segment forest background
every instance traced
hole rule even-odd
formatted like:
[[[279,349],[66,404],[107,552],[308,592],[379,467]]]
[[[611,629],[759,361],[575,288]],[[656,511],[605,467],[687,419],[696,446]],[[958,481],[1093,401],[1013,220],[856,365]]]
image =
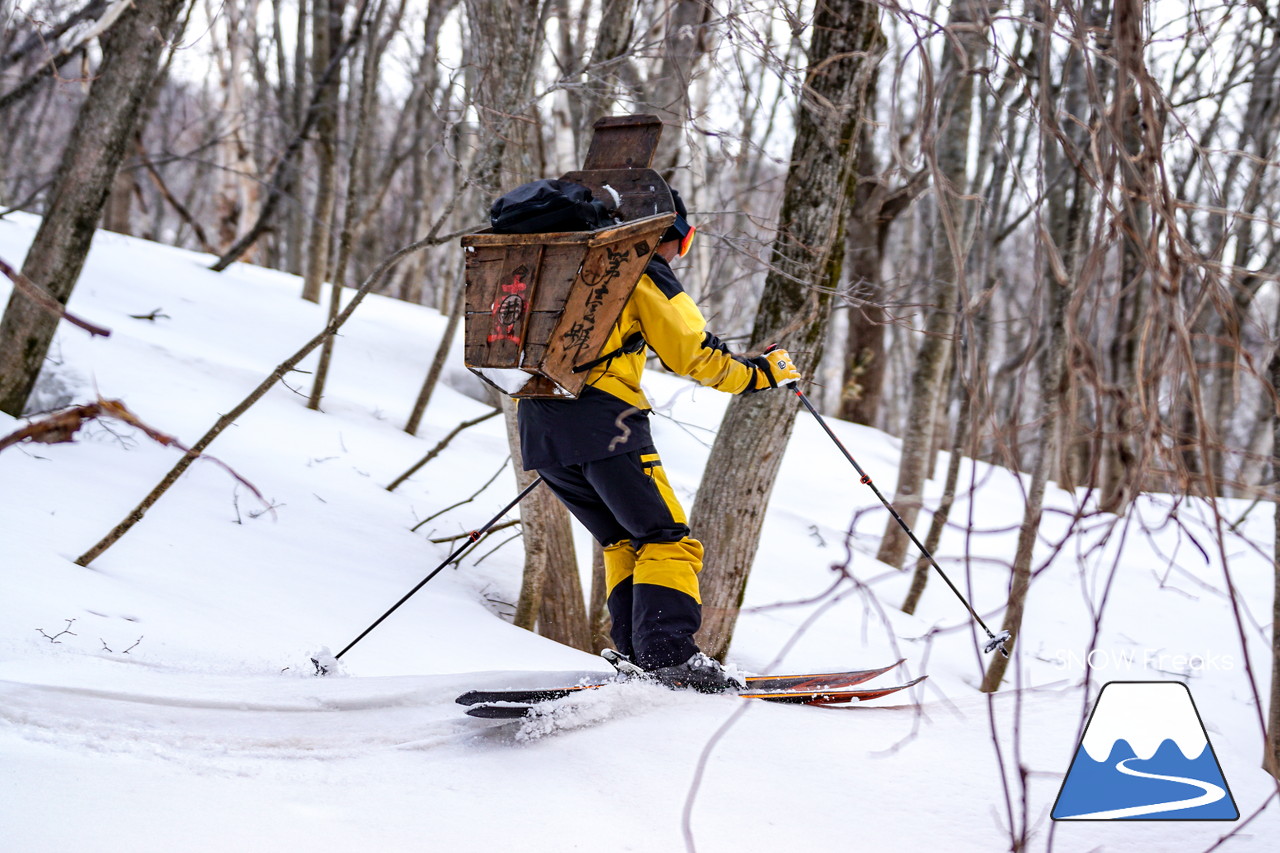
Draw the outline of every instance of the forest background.
[[[67,405],[38,380],[56,319],[32,293],[66,304],[96,226],[210,253],[214,270],[245,261],[304,275],[303,299],[330,301],[333,322],[313,343],[325,351],[309,392],[319,409],[336,329],[361,292],[377,291],[436,308],[456,321],[463,307],[459,236],[483,226],[488,202],[505,187],[578,167],[599,116],[651,112],[667,124],[655,166],[685,195],[701,237],[681,274],[718,334],[748,352],[781,342],[814,380],[806,388],[821,411],[901,435],[904,459],[891,495],[906,521],[916,523],[925,479],[939,476],[945,497],[920,536],[931,546],[947,523],[962,460],[986,461],[1028,474],[1002,622],[1015,638],[1035,575],[1044,489],[1050,480],[1080,495],[1071,526],[1119,526],[1128,505],[1143,490],[1175,495],[1167,522],[1176,524],[1179,500],[1233,497],[1275,503],[1275,438],[1280,434],[1275,159],[1280,101],[1280,19],[1266,2],[875,2],[847,0],[791,5],[733,0],[279,0],[0,2],[0,210],[42,213],[45,222],[23,264],[1,258],[18,287],[0,322],[0,409],[17,416]],[[797,409],[787,395],[729,408],[690,516],[718,569],[708,581],[704,643],[719,655],[727,648],[777,465]],[[515,620],[579,648],[601,644],[601,592],[578,587],[567,518],[545,494],[525,505],[526,582]],[[1268,762],[1280,755],[1280,641],[1274,613]],[[878,559],[929,573],[890,521]],[[449,344],[446,335],[406,429],[416,431]],[[982,689],[996,691],[1005,679],[1004,658],[993,656]],[[953,450],[947,470],[934,471],[938,449]],[[88,564],[115,540],[110,536],[79,560]],[[1223,535],[1203,546],[1227,557]],[[1240,521],[1217,515],[1220,533]]]

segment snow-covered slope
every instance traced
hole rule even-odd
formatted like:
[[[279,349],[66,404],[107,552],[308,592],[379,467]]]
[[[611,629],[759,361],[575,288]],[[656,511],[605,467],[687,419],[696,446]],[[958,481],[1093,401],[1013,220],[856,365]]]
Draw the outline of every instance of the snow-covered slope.
[[[812,421],[802,412],[775,492],[731,658],[742,669],[802,671],[869,666],[908,657],[900,677],[929,673],[923,685],[891,700],[838,710],[766,706],[634,685],[586,694],[554,718],[518,725],[467,719],[452,699],[468,688],[547,684],[608,668],[597,659],[514,628],[505,620],[519,588],[520,546],[499,533],[457,567],[445,571],[345,657],[343,677],[314,677],[309,655],[343,646],[440,562],[453,545],[428,542],[475,528],[515,494],[499,420],[472,427],[394,494],[384,486],[484,405],[457,390],[470,381],[457,356],[417,438],[401,430],[445,322],[435,311],[370,297],[339,338],[323,414],[304,408],[310,376],[297,373],[261,401],[209,451],[263,491],[274,515],[216,464],[197,462],[134,530],[87,569],[72,562],[130,511],[176,461],[176,453],[119,424],[90,425],[75,444],[13,447],[0,455],[0,848],[91,851],[354,850],[787,850],[813,846],[904,850],[1007,850],[1009,821],[1030,823],[1031,848],[1177,850],[1209,848],[1231,825],[1163,823],[1050,825],[1048,814],[1100,682],[1186,677],[1242,814],[1251,815],[1274,789],[1259,768],[1260,722],[1216,552],[1192,544],[1210,542],[1204,507],[1182,505],[1179,525],[1168,522],[1167,498],[1144,498],[1124,528],[1105,540],[1096,525],[1068,542],[1036,582],[1010,688],[992,700],[974,690],[983,662],[955,597],[934,581],[913,618],[896,611],[910,579],[870,558],[886,515]],[[51,355],[51,383],[73,402],[119,397],[148,424],[191,443],[322,325],[324,309],[302,301],[294,277],[246,266],[215,275],[201,256],[102,232],[71,303],[72,311],[114,330],[105,341],[63,324]],[[959,502],[940,554],[991,624],[998,625],[1021,504],[1020,479],[1002,470],[967,464],[977,497]],[[651,376],[656,436],[675,487],[690,503],[727,397],[664,375]],[[1242,602],[1257,686],[1266,695],[1271,508],[1255,507],[1225,549]],[[899,446],[880,432],[832,421],[844,442],[889,492]],[[18,214],[0,223],[0,257],[18,266],[37,223]],[[1224,847],[1266,849],[1280,827],[1274,805]],[[1058,545],[1069,516],[1050,511],[1043,530],[1042,558]],[[1086,659],[1092,612],[1107,597],[1099,651]],[[1026,812],[1017,785],[1017,765],[1029,770]],[[836,563],[854,575],[830,597]],[[1074,497],[1053,491],[1054,508],[1071,511]],[[0,415],[0,435],[23,423]],[[473,496],[412,532],[415,523]],[[1080,686],[1091,665],[1093,693]],[[160,309],[158,321],[130,319]]]

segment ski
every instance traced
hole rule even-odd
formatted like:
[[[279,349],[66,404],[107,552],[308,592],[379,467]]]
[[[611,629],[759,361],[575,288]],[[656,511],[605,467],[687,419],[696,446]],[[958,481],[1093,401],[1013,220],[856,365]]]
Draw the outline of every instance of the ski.
[[[766,692],[745,692],[738,694],[741,698],[758,699],[789,704],[830,705],[873,700],[910,688],[922,682],[928,676],[920,676],[906,683],[879,688],[847,690],[832,689],[782,690]]]
[[[880,668],[854,671],[798,675],[767,675],[746,677],[748,693],[759,693],[776,690],[805,690],[838,689],[852,687],[895,669],[904,662],[905,658]]]
[[[838,690],[852,687],[890,671],[903,663],[905,659],[901,659],[894,663],[880,668],[842,672],[795,675],[771,675],[747,676],[745,693],[752,695],[781,690]],[[460,704],[469,706],[483,703],[508,702],[528,704],[551,701],[585,690],[593,689],[610,684],[618,683],[618,679],[608,679],[596,682],[588,682],[568,687],[485,691],[481,690],[470,691],[459,696],[456,701]]]
[[[455,700],[458,704],[470,706],[481,704],[510,702],[510,703],[533,704],[557,700],[581,691],[594,689],[611,684],[619,683],[617,679],[611,679],[606,681],[585,683],[569,687],[530,689],[514,689],[489,691],[475,690],[462,694]]]
[[[832,689],[776,690],[764,692],[745,692],[736,694],[742,698],[755,699],[779,703],[825,706],[874,700],[909,688],[922,682],[928,676],[921,676],[906,683],[879,688],[859,689]],[[486,719],[516,719],[552,710],[556,707],[554,699],[548,700],[515,701],[507,699],[477,702],[469,705],[464,713],[474,717]],[[564,693],[554,698],[563,698],[569,693]]]

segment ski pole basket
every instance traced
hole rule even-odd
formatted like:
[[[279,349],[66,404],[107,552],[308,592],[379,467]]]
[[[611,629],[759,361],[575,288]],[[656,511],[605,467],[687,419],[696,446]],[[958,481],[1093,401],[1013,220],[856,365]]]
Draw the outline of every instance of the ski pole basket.
[[[533,234],[495,234],[489,229],[462,237],[465,254],[465,365],[481,378],[510,397],[576,398],[584,386],[588,371],[582,367],[600,355],[608,336],[675,214],[670,189],[658,173],[648,168],[662,125],[653,115],[603,118],[597,123],[585,170],[565,174],[562,179],[587,186],[596,198],[617,197],[620,224],[595,230]]]

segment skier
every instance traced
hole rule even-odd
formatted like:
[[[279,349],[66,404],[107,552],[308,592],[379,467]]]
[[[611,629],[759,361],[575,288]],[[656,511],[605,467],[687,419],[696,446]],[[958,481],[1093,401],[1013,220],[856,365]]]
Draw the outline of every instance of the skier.
[[[677,216],[662,240],[591,369],[583,391],[575,400],[521,399],[517,409],[524,468],[535,471],[603,547],[608,605],[616,649],[662,684],[715,693],[744,686],[698,648],[693,638],[702,621],[698,577],[702,567],[703,546],[691,534],[685,515],[663,471],[661,460],[652,442],[648,418],[651,407],[640,387],[647,345],[669,369],[728,393],[752,393],[799,381],[800,375],[786,350],[775,349],[759,357],[736,355],[705,327],[706,321],[671,269],[670,262],[688,252],[695,233],[679,194],[671,189]]]

